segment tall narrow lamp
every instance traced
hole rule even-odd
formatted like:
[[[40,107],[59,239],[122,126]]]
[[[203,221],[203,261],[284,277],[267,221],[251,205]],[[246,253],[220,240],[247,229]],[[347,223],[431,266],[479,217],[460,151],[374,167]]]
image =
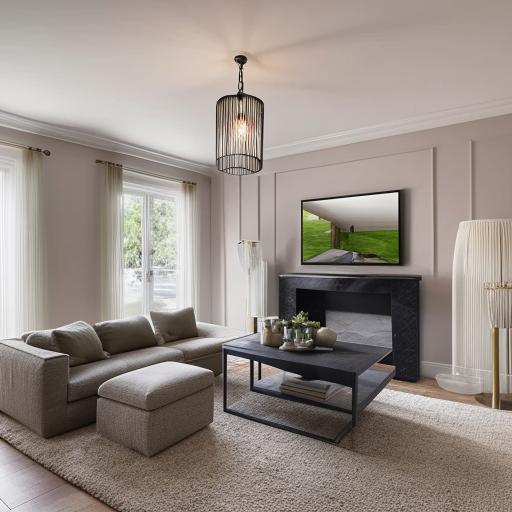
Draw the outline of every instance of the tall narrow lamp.
[[[251,331],[256,332],[256,319],[266,315],[266,265],[262,258],[261,242],[256,240],[241,240],[238,244],[238,253],[240,262],[246,274],[247,293],[246,302],[246,314],[247,328]]]
[[[492,391],[492,355],[489,345],[489,309],[484,283],[503,283],[512,282],[512,219],[495,219],[466,221],[460,223],[455,244],[452,278],[452,374],[441,373],[435,376],[438,384],[445,389],[464,394],[478,394]]]

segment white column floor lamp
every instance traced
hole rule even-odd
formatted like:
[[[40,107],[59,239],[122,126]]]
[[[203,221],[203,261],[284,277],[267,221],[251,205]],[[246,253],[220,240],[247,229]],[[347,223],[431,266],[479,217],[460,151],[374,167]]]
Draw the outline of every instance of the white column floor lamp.
[[[492,352],[489,343],[489,313],[486,292],[484,288],[485,283],[495,283],[512,282],[512,219],[466,221],[460,223],[455,245],[453,268],[452,295],[452,374],[436,374],[437,383],[445,389],[464,394],[477,394],[491,391],[492,387],[491,371],[492,367]],[[510,369],[506,367],[505,372],[508,386]]]

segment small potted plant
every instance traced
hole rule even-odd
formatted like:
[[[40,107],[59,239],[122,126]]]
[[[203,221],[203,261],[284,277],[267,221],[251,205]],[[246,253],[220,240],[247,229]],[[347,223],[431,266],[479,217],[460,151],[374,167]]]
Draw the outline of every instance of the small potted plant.
[[[295,336],[294,339],[300,344],[305,341],[312,340],[314,341],[317,329],[321,328],[320,327],[320,323],[316,321],[309,320],[308,313],[303,311],[301,311],[294,316],[293,316],[290,322],[295,332]]]
[[[306,338],[310,339],[315,340],[317,330],[321,327],[320,323],[321,322],[309,320],[305,322],[306,334]]]

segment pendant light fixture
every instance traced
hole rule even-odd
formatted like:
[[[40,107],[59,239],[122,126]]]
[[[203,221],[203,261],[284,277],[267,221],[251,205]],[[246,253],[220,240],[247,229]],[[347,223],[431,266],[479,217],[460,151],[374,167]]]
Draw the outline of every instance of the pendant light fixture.
[[[216,155],[217,169],[222,172],[234,175],[247,175],[257,173],[262,169],[263,151],[263,134],[264,104],[259,98],[244,93],[243,68],[247,61],[247,57],[243,55],[238,55],[233,59],[239,65],[238,94],[224,96],[217,101],[216,110]]]

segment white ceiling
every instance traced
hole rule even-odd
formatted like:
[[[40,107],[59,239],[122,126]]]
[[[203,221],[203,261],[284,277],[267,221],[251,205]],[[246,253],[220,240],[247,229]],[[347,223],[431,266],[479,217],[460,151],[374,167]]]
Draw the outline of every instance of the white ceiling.
[[[508,0],[201,0],[174,1],[96,0],[78,1],[62,0],[0,0],[0,110],[132,144],[205,164],[214,162],[215,102],[222,95],[236,91],[237,69],[232,60],[235,53],[244,52],[250,57],[245,72],[246,91],[265,100],[265,145],[267,157],[308,148],[303,140],[330,140],[371,127],[395,126],[404,119],[413,127],[415,119],[450,119],[450,113],[471,112],[475,118],[488,112],[505,113],[512,105],[512,2]]]

